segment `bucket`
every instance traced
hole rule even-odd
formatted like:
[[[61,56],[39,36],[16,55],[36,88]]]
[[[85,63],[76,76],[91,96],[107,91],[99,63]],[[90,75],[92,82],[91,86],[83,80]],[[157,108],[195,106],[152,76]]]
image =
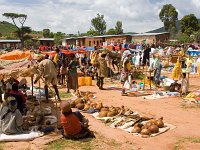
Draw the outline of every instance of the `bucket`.
[[[85,77],[78,77],[78,86],[84,86],[85,84]]]
[[[88,86],[92,86],[92,77],[85,77],[85,85]]]

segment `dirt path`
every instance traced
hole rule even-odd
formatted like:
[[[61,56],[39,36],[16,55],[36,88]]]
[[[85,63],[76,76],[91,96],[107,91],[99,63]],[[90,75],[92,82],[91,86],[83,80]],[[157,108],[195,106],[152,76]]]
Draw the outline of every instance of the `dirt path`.
[[[199,125],[200,127],[200,120],[199,122],[200,114],[199,109],[185,109],[182,107],[183,101],[179,98],[171,98],[156,100],[147,100],[140,97],[122,97],[120,91],[113,91],[109,90],[101,91],[94,86],[90,87],[81,87],[80,90],[85,90],[95,92],[98,100],[96,101],[101,101],[105,105],[121,106],[122,105],[129,107],[133,110],[137,111],[140,115],[150,116],[158,118],[162,116],[164,117],[164,122],[172,124],[178,128],[169,131],[156,137],[150,138],[144,138],[136,137],[118,129],[113,129],[109,127],[104,125],[101,121],[98,121],[89,115],[86,116],[90,119],[91,129],[92,129],[103,134],[105,137],[112,138],[118,141],[125,143],[132,143],[136,149],[149,150],[158,150],[160,149],[165,150],[172,149],[175,144],[179,138],[186,137],[198,137],[200,134]],[[195,88],[199,86],[198,83],[200,83],[200,79],[196,78],[191,78],[190,81],[191,85]]]
[[[114,140],[117,142],[121,143],[120,149],[129,149],[152,150],[172,150],[177,143],[181,138],[194,137],[200,137],[200,129],[199,131],[200,123],[199,119],[200,117],[200,111],[199,113],[200,108],[186,109],[182,107],[183,102],[182,102],[181,98],[171,98],[156,100],[147,100],[140,97],[122,97],[120,92],[115,90],[107,90],[101,91],[95,86],[88,87],[80,87],[80,91],[88,91],[95,92],[97,97],[94,101],[103,102],[104,105],[108,105],[119,106],[123,105],[128,107],[142,115],[158,118],[162,116],[164,118],[164,122],[172,124],[178,128],[169,131],[156,137],[150,138],[142,138],[131,135],[126,132],[119,129],[115,129],[111,128],[100,121],[95,119],[95,118],[88,114],[83,114],[88,118],[90,122],[90,126],[91,130],[92,130],[108,139]],[[11,149],[15,149],[16,145],[20,145],[25,148],[37,149],[37,146],[33,145],[29,143],[21,142],[16,143],[6,143],[6,146],[13,145],[7,148]],[[189,90],[198,89],[200,86],[200,79],[194,76],[190,79],[191,89]],[[198,150],[200,141],[196,143],[187,142],[182,145],[187,149]],[[61,89],[62,91],[66,89]]]

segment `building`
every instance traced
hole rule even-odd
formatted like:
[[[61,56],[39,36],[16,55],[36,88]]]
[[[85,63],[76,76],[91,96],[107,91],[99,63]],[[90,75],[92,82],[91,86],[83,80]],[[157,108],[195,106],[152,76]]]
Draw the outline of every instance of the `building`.
[[[54,38],[39,38],[38,40],[40,43],[40,45],[51,47],[53,47],[55,45]]]
[[[134,41],[134,43],[145,43],[154,44],[152,43],[156,44],[163,43],[169,40],[170,36],[171,35],[167,32],[164,32],[160,33],[148,33],[136,34],[132,35],[132,41]]]
[[[104,42],[111,43],[130,43],[132,38],[133,37],[129,34],[125,34],[121,35],[110,35],[94,36],[90,36],[76,37],[66,38],[62,40],[62,46],[70,45],[83,46],[88,47],[92,47],[96,46],[103,45]]]
[[[0,40],[0,49],[12,48],[17,49],[17,48],[21,48],[22,44],[21,46],[21,40]]]
[[[156,44],[163,43],[169,40],[170,35],[168,32],[165,32],[161,33],[150,33],[134,34],[130,34],[114,35],[110,35],[94,36],[90,36],[76,37],[66,38],[62,40],[62,46],[71,45],[79,46],[92,47],[96,46],[103,45],[104,42],[107,42],[108,44],[113,43],[132,43],[130,42],[139,43],[143,43]]]

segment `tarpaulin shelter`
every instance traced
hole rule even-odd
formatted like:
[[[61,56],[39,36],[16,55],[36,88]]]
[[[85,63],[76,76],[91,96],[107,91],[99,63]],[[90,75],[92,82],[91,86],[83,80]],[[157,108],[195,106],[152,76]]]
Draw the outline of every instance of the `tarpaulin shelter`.
[[[31,60],[32,59],[31,54],[31,52],[29,51],[25,51],[15,50],[11,52],[9,52],[5,54],[0,55],[0,60],[15,60],[26,59]]]
[[[62,50],[59,52],[66,54],[66,55],[75,54],[87,54],[87,51],[85,50],[80,50],[82,49],[78,50]],[[49,56],[53,56],[57,53],[55,51],[52,51],[48,52],[40,52],[44,55],[48,54]]]

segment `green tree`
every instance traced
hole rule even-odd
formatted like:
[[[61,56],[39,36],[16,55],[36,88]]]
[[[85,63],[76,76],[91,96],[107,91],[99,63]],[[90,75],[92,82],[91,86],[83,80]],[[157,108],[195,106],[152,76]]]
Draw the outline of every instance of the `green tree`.
[[[50,36],[50,29],[43,29],[43,37],[45,38],[49,38]]]
[[[108,35],[115,35],[116,34],[116,30],[113,28],[109,29],[106,33]]]
[[[198,31],[199,27],[198,20],[194,14],[190,14],[185,16],[181,19],[180,23],[181,25],[181,32],[189,36],[193,33],[193,32]]]
[[[177,38],[180,43],[185,43],[192,42],[192,38],[186,34],[180,34]]]
[[[54,38],[54,33],[52,32],[50,32],[49,38]]]
[[[64,36],[65,35],[61,32],[58,32],[54,34],[54,39],[55,43],[57,46],[61,45],[62,41],[62,39]]]
[[[100,34],[92,28],[91,27],[89,31],[87,31],[86,35],[89,36],[96,36]]]
[[[174,32],[174,29],[176,29],[176,23],[178,19],[178,13],[175,8],[172,4],[167,4],[165,5],[164,5],[159,14],[160,19],[164,24],[165,30],[169,32]]]
[[[104,19],[104,15],[100,15],[98,12],[97,17],[93,18],[91,21],[92,26],[94,27],[95,31],[97,31],[99,35],[104,35],[106,32],[106,21]]]
[[[116,34],[123,34],[122,22],[121,21],[117,21],[116,23],[115,30]]]
[[[196,41],[200,41],[200,23],[199,25],[199,30],[195,32],[194,33],[194,40]]]
[[[24,27],[24,24],[27,18],[27,15],[23,14],[11,13],[5,13],[2,15],[8,19],[12,19],[13,23],[17,28],[17,31],[16,32],[18,37],[21,41],[22,45],[22,49],[24,46],[24,41],[25,41],[27,37],[26,38],[24,37],[28,35],[25,34],[28,34],[29,33],[25,31],[30,31],[26,29],[30,27]],[[18,23],[21,25],[17,25],[16,20],[18,20]]]

